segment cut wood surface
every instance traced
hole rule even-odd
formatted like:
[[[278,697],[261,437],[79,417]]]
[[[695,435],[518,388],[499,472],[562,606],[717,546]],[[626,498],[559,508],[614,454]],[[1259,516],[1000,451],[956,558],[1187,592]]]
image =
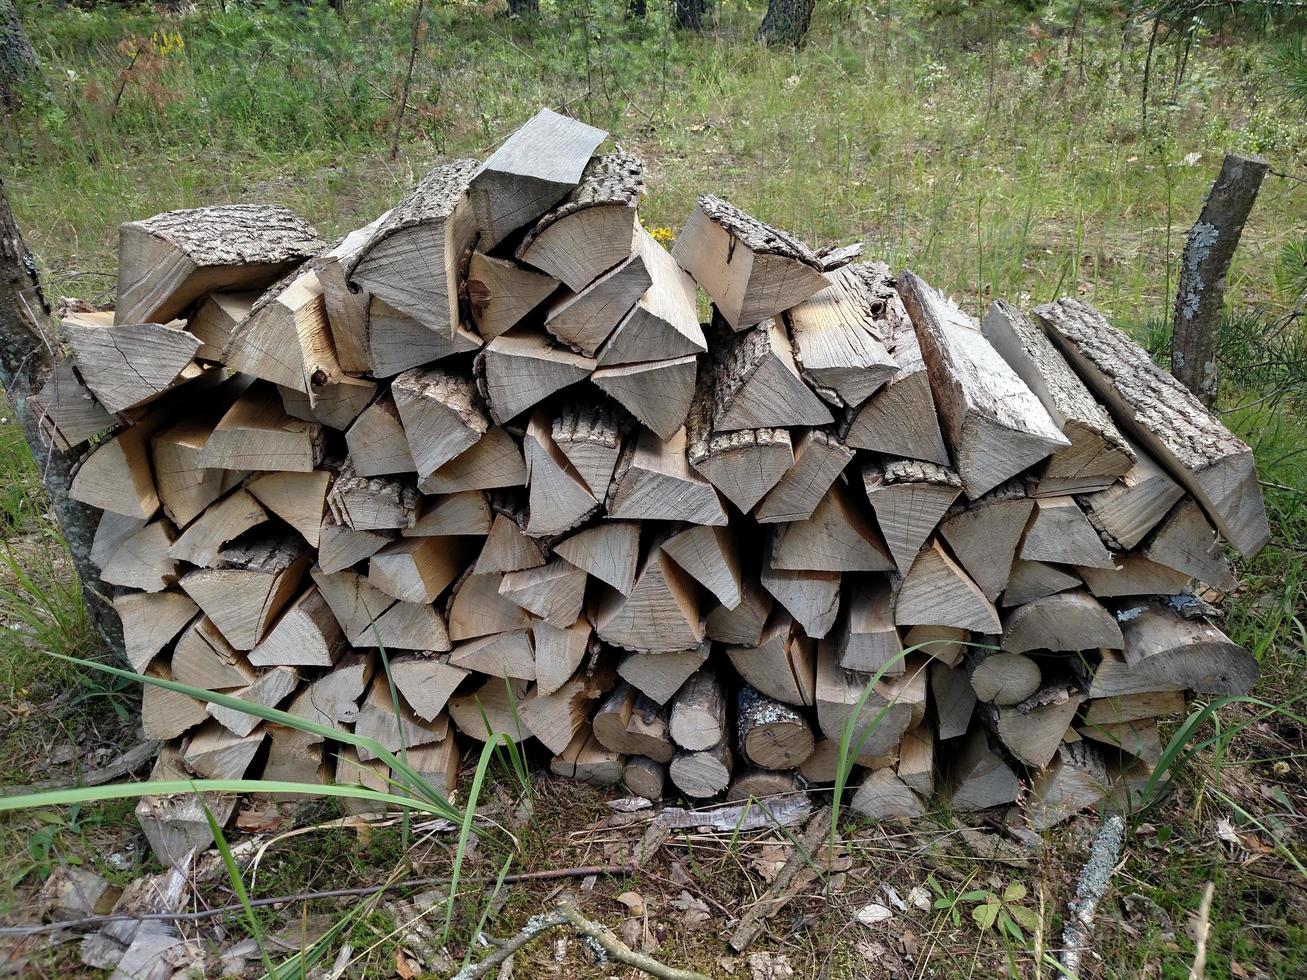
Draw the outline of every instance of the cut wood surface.
[[[223,362],[232,369],[309,395],[314,400],[315,389],[340,373],[328,324],[322,287],[314,270],[310,269],[287,278],[256,300],[247,316],[233,328],[223,355]]]
[[[484,378],[484,389],[491,418],[498,424],[504,424],[555,392],[587,378],[595,366],[595,360],[552,345],[544,334],[513,332],[496,338],[486,345],[478,356],[478,364]]]
[[[1017,775],[988,745],[987,737],[983,729],[972,729],[955,760],[950,805],[957,810],[983,810],[1015,801],[1021,789]]]
[[[768,623],[765,630],[752,646],[728,646],[726,652],[735,669],[745,681],[765,695],[788,704],[809,706],[814,703],[815,685],[816,643],[804,635],[786,613],[778,612]]]
[[[714,432],[771,427],[818,426],[831,423],[833,419],[828,407],[806,386],[799,373],[788,338],[782,325],[773,319],[767,319],[753,328],[737,334],[716,331],[712,339],[714,363],[705,383],[711,388],[713,409],[711,423]]]
[[[473,447],[488,430],[490,423],[472,379],[464,375],[435,368],[407,372],[394,380],[391,389],[419,479],[425,479],[446,463]]]
[[[196,458],[196,464],[204,467],[242,471],[247,470],[305,472],[313,470],[322,459],[323,439],[322,425],[293,418],[286,413],[276,389],[270,385],[259,384],[250,387],[232,406],[213,430]]]
[[[248,316],[251,308],[260,295],[257,291],[217,292],[210,294],[196,306],[186,323],[186,329],[201,342],[195,357],[220,363],[235,326]]]
[[[526,532],[534,536],[551,536],[564,533],[576,527],[600,508],[600,503],[591,492],[584,479],[553,440],[549,421],[542,412],[537,412],[529,423],[524,441],[529,493]]]
[[[1176,505],[1161,522],[1140,551],[1145,559],[1197,579],[1216,588],[1228,591],[1235,586],[1236,581],[1213,529],[1196,503],[1189,498]]]
[[[1082,584],[1076,574],[1048,563],[1020,559],[1014,562],[1001,602],[1004,607],[1020,606],[1026,603],[1075,588]]]
[[[680,689],[670,705],[669,731],[672,738],[681,748],[696,751],[706,750],[722,741],[727,735],[727,716],[726,697],[715,672],[706,670],[696,672]]]
[[[1037,498],[1033,518],[1027,528],[1020,555],[1026,561],[1041,561],[1104,568],[1111,567],[1111,557],[1075,500],[1070,495]]]
[[[933,533],[940,520],[961,491],[961,481],[955,472],[935,464],[913,460],[887,459],[864,467],[862,473],[863,485],[890,553],[898,570],[904,574],[910,569],[926,539]]]
[[[1105,648],[1122,649],[1122,636],[1115,617],[1087,592],[1071,591],[1048,596],[1017,607],[1005,616],[1002,640],[1003,649],[1016,654],[1036,650],[1066,651]]]
[[[637,224],[635,235],[635,248],[652,282],[636,301],[628,314],[618,322],[598,353],[598,363],[602,366],[650,361],[701,353],[707,350],[706,338],[698,320],[694,281],[680,267],[672,256],[642,227]]]
[[[67,452],[116,425],[115,420],[90,392],[77,375],[70,360],[64,360],[57,365],[40,391],[29,396],[29,402],[39,421],[39,427],[49,443],[62,452]]]
[[[697,358],[691,354],[682,357],[595,369],[590,378],[594,385],[609,395],[644,425],[661,438],[669,439],[684,425],[693,400],[698,366]]]
[[[999,651],[977,650],[968,664],[971,685],[979,701],[1005,706],[1016,705],[1034,694],[1041,685],[1041,672],[1037,663],[1027,656]]]
[[[985,339],[974,319],[912,273],[904,272],[897,285],[918,335],[943,424],[944,432],[968,497],[975,499],[1009,478],[1070,445],[1037,397]]]
[[[723,199],[710,195],[700,197],[687,223],[677,237],[672,255],[708,294],[733,330],[743,330],[794,306],[827,287],[820,260],[809,247],[797,239],[750,216]]]
[[[894,570],[894,562],[879,531],[863,507],[859,507],[852,491],[837,480],[807,520],[778,524],[773,532],[770,566],[774,569],[843,572]]]
[[[859,785],[848,805],[851,809],[863,816],[876,821],[906,821],[918,819],[925,815],[925,806],[915,792],[891,769],[881,769],[869,772]]]
[[[1038,308],[1035,312],[1071,365],[1112,412],[1118,424],[1167,470],[1198,502],[1229,543],[1247,558],[1257,553],[1269,538],[1270,532],[1251,450],[1225,427],[1186,387],[1152,362],[1147,352],[1106,322],[1102,315],[1081,301],[1068,298]]]
[[[844,469],[854,457],[854,452],[829,433],[819,429],[807,429],[793,447],[793,463],[756,507],[752,515],[760,523],[792,522],[808,519]]]
[[[551,436],[554,443],[576,470],[592,496],[601,501],[606,495],[619,457],[627,427],[627,421],[620,412],[598,400],[565,406],[552,420]]]
[[[622,658],[618,666],[619,675],[642,693],[661,705],[670,701],[685,681],[705,663],[709,655],[709,645],[705,644],[694,649],[652,654],[630,653]]]
[[[561,343],[588,357],[594,357],[617,327],[631,314],[636,303],[653,284],[652,277],[641,253],[632,251],[633,240],[628,239],[628,255],[597,278],[577,290],[559,290],[550,300],[544,314],[544,328]]]
[[[393,397],[387,394],[380,397],[360,413],[347,430],[345,437],[350,457],[358,474],[364,476],[373,476],[413,472],[417,469],[403,423]]]
[[[369,302],[364,346],[367,352],[367,370],[376,378],[391,377],[409,369],[474,351],[481,345],[480,337],[457,320],[448,331],[433,329],[374,295]]]
[[[840,664],[847,669],[870,673],[883,669],[885,677],[903,672],[903,664],[899,656],[904,647],[894,620],[893,597],[888,581],[880,576],[855,585],[847,602],[845,615],[835,636],[836,647]]]
[[[228,205],[162,213],[148,219],[126,223],[120,229],[116,323],[170,322],[208,291],[226,289],[257,289],[268,285],[288,269],[323,250],[324,244],[311,226],[287,209],[271,205]]]
[[[949,626],[986,633],[998,633],[1000,628],[998,615],[992,603],[959,565],[949,555],[937,540],[931,540],[921,551],[908,572],[898,583],[894,605],[895,622],[900,625],[924,624]]]
[[[607,502],[609,517],[636,520],[669,520],[708,525],[723,525],[727,523],[726,513],[717,489],[691,469],[687,457],[687,437],[683,427],[665,441],[649,431],[642,432],[633,446],[627,448],[617,465]]]
[[[556,290],[559,282],[555,277],[524,268],[511,260],[476,251],[471,257],[468,274],[467,289],[472,316],[478,332],[483,338],[490,339],[507,332]]]
[[[803,713],[786,704],[766,697],[746,685],[737,694],[736,730],[742,755],[751,763],[763,769],[778,770],[795,768],[808,758],[815,748],[815,739],[811,728]]]
[[[1027,495],[1025,484],[1019,479],[1003,484],[974,501],[954,506],[943,518],[939,527],[940,533],[955,557],[990,601],[996,600],[1006,587],[1024,531],[1035,504]]]
[[[71,313],[63,318],[62,327],[83,382],[109,412],[118,413],[153,399],[180,380],[184,369],[190,365],[200,346],[199,338],[181,328],[183,323],[115,323],[113,312],[99,313]]]
[[[687,453],[690,465],[742,511],[747,513],[777,484],[794,462],[789,432],[784,429],[765,428],[713,433],[708,424],[710,409],[702,393],[692,405],[687,422]]]
[[[1145,452],[1135,447],[1136,463],[1117,483],[1107,489],[1078,497],[1091,523],[1109,546],[1122,549],[1135,548],[1184,495],[1184,490],[1168,476]]]

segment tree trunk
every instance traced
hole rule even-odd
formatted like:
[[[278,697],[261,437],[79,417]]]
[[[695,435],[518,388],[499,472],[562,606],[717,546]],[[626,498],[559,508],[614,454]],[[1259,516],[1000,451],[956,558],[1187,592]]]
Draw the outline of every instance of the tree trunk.
[[[1228,153],[1198,220],[1190,231],[1183,253],[1174,313],[1172,352],[1172,373],[1208,407],[1212,404],[1217,393],[1216,351],[1223,308],[1225,278],[1244,226],[1269,165],[1264,159]]]
[[[674,0],[674,20],[678,29],[702,32],[704,28],[704,21],[709,10],[710,0]]]
[[[647,5],[646,0],[628,0],[627,7],[627,15],[628,19],[645,19],[647,12]]]
[[[539,16],[540,12],[539,0],[508,0],[508,7],[510,16],[521,18],[534,18]]]
[[[0,0],[0,94],[7,105],[12,104],[16,85],[30,77],[37,70],[37,60],[34,50],[18,16],[14,0]]]
[[[769,0],[768,9],[754,39],[773,47],[787,45],[801,47],[808,33],[815,0]]]
[[[66,453],[56,449],[47,439],[27,398],[44,385],[62,354],[43,329],[42,321],[50,312],[39,283],[35,263],[21,236],[0,180],[0,381],[41,471],[42,480],[81,584],[89,620],[109,645],[120,653],[123,649],[120,623],[107,597],[94,589],[99,574],[89,557],[100,512],[68,498],[68,488],[81,452],[77,447]]]

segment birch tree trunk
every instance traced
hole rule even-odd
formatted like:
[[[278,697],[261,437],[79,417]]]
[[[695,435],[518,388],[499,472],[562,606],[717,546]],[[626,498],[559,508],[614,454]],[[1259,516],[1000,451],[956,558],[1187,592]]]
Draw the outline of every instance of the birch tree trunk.
[[[42,387],[63,354],[44,328],[50,311],[41,289],[34,260],[22,239],[0,180],[0,378],[14,414],[37,461],[43,483],[78,576],[91,623],[113,650],[122,651],[121,625],[108,597],[95,590],[98,572],[88,557],[101,512],[68,498],[68,489],[81,449],[62,452],[49,443],[27,398]]]
[[[1264,159],[1228,153],[1197,221],[1190,231],[1183,253],[1173,321],[1172,373],[1209,408],[1217,394],[1216,351],[1222,314],[1226,275],[1244,226],[1269,165]]]

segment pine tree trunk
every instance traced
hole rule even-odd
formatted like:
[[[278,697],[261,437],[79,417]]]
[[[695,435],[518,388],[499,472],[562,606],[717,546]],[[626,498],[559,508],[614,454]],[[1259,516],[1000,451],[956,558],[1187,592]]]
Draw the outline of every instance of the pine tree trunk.
[[[679,29],[702,32],[704,28],[704,22],[709,9],[710,0],[674,0],[674,17],[676,25]]]
[[[18,16],[14,0],[0,0],[0,94],[6,104],[12,104],[15,86],[30,77],[37,69],[36,55]]]
[[[816,0],[769,0],[768,8],[755,38],[771,47],[789,45],[797,48],[803,44],[809,29],[812,14]]]
[[[508,7],[510,15],[519,18],[531,18],[538,17],[540,13],[540,9],[539,0],[508,0]]]
[[[60,350],[46,335],[41,322],[50,312],[42,292],[33,259],[20,234],[0,180],[0,381],[41,471],[42,480],[80,581],[90,622],[111,647],[122,652],[121,625],[107,597],[94,590],[99,576],[89,557],[100,512],[68,498],[68,489],[81,449],[62,453],[48,442],[27,397],[42,388],[55,366]]]

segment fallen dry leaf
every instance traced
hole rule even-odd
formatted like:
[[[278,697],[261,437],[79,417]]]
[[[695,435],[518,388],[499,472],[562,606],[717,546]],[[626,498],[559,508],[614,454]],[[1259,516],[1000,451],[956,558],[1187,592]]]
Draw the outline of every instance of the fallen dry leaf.
[[[750,970],[750,980],[788,980],[795,977],[795,971],[784,954],[761,952],[749,955],[746,962]]]
[[[646,904],[642,896],[633,891],[627,891],[622,893],[616,897],[616,901],[620,902],[628,908],[633,916],[643,916],[646,912]]]
[[[888,921],[893,918],[893,912],[888,907],[875,903],[871,903],[858,910],[856,917],[858,921],[866,925],[874,925]]]
[[[706,904],[683,889],[678,896],[669,903],[670,907],[678,911],[680,921],[684,927],[692,931],[711,928],[711,914]]]
[[[909,890],[908,897],[908,902],[919,910],[926,911],[930,911],[932,907],[932,903],[929,890],[921,886],[915,886]]]
[[[422,971],[421,965],[409,957],[401,950],[396,950],[395,961],[396,974],[403,980],[412,980],[421,975]]]

